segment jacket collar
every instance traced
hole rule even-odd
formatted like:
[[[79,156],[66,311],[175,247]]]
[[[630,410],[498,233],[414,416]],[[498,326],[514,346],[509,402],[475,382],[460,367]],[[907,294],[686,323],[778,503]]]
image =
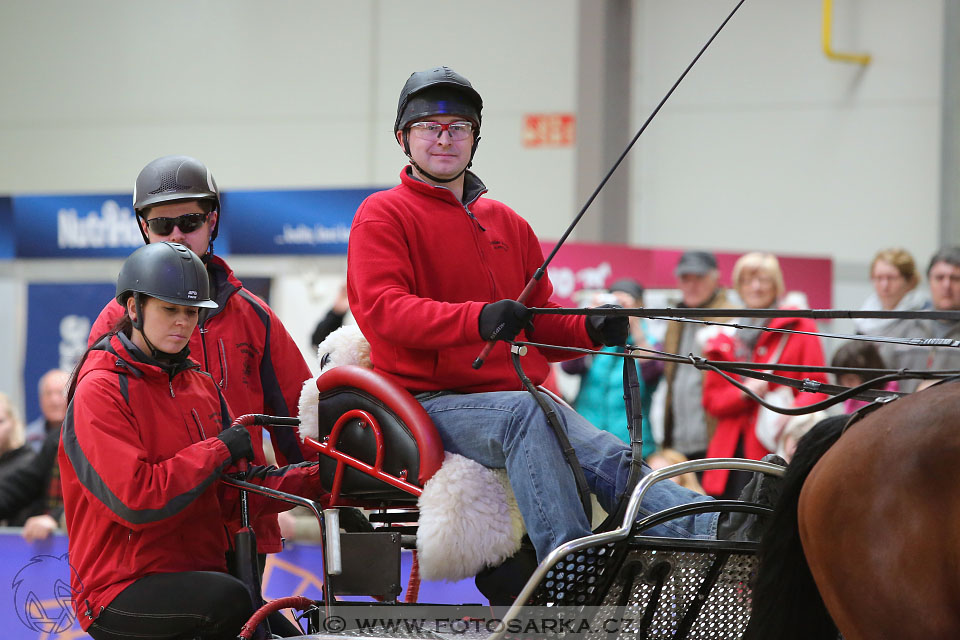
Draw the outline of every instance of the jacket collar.
[[[461,206],[472,204],[488,190],[476,174],[468,170],[464,174],[463,203],[459,202],[454,196],[452,191],[445,187],[431,185],[415,177],[412,173],[412,167],[408,165],[403,168],[400,175],[402,184],[422,194]]]
[[[209,274],[212,298],[219,306],[215,309],[201,309],[201,324],[207,319],[216,315],[224,309],[230,297],[242,288],[242,282],[235,276],[233,271],[223,259],[215,255],[210,255],[207,264],[207,270]]]
[[[188,358],[176,363],[163,363],[151,357],[142,351],[123,333],[112,335],[107,335],[92,348],[88,358],[88,362],[84,364],[84,370],[93,369],[124,369],[138,378],[160,376],[171,379],[180,372],[191,369],[200,368],[198,364]]]

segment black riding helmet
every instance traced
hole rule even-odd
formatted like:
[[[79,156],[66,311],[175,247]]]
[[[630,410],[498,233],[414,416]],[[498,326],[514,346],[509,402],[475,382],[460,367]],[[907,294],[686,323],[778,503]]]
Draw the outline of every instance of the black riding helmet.
[[[409,125],[413,122],[429,116],[442,114],[460,115],[474,123],[475,133],[470,160],[467,167],[471,166],[480,138],[482,99],[468,79],[446,66],[413,73],[406,82],[400,94],[394,132],[403,131],[403,146],[404,152],[416,167],[410,154],[409,139]],[[449,179],[440,179],[425,172],[417,165],[418,170],[429,178],[438,182],[449,182],[456,179],[459,175]]]
[[[209,169],[200,161],[188,156],[176,155],[162,157],[152,161],[142,169],[136,180],[133,196],[133,204],[136,215],[142,218],[144,209],[157,205],[189,200],[208,200],[212,202],[213,210],[218,212],[217,220],[212,231],[210,239],[211,244],[217,236],[220,219],[220,200],[217,185]],[[148,235],[140,227],[145,242],[149,243]]]
[[[217,308],[218,304],[210,299],[210,285],[206,267],[197,255],[184,245],[176,243],[163,242],[145,245],[133,252],[124,263],[117,280],[116,301],[124,306],[131,295],[135,296],[137,319],[133,326],[142,332],[142,296],[149,296],[173,304],[204,308]]]

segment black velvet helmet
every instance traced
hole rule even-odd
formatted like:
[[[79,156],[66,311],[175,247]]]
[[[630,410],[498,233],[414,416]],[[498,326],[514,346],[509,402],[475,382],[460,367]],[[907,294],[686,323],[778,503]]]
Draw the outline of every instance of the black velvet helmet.
[[[211,235],[211,243],[217,236],[220,219],[220,204],[219,191],[210,170],[200,161],[188,156],[175,155],[162,157],[152,161],[143,168],[136,179],[133,196],[133,206],[137,215],[141,216],[143,210],[152,206],[186,200],[208,200],[212,202],[213,209],[219,213]],[[149,242],[146,234],[141,227],[145,242]]]
[[[394,132],[403,130],[412,122],[431,115],[443,114],[460,115],[469,119],[474,123],[478,136],[481,123],[482,99],[467,78],[445,66],[412,73],[400,93]]]
[[[210,298],[209,276],[201,259],[184,245],[169,242],[147,244],[133,252],[123,264],[117,281],[116,300],[123,306],[131,295],[140,294],[178,305],[206,308],[217,308],[218,304]]]

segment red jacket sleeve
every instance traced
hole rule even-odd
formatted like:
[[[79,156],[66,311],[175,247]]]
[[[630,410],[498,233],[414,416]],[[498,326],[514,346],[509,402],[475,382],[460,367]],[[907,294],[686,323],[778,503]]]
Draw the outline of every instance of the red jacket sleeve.
[[[139,428],[119,390],[103,379],[89,376],[78,387],[63,427],[62,444],[65,454],[86,492],[94,497],[89,503],[102,516],[135,530],[141,529],[161,520],[182,516],[184,510],[215,483],[230,460],[229,450],[218,438],[209,438],[182,449],[170,458],[157,462],[152,462],[138,435]]]
[[[318,463],[300,463],[279,468],[272,466],[258,466],[249,468],[247,482],[265,487],[304,497],[313,500],[318,500],[326,493],[320,481]],[[220,492],[223,518],[231,531],[241,527],[239,489],[221,484]],[[251,520],[259,515],[283,512],[297,506],[290,503],[260,495],[251,494],[247,497]]]
[[[718,418],[742,414],[752,407],[757,405],[756,401],[748,397],[738,388],[732,384],[715,371],[707,370],[704,377],[702,402],[705,410],[711,415]],[[735,350],[735,338],[722,332],[709,340],[704,348],[704,357],[709,360],[733,362]],[[739,381],[743,380],[740,376],[733,374],[727,374]]]
[[[264,410],[268,415],[297,417],[298,413],[299,398],[304,381],[314,377],[299,348],[282,323],[270,307],[261,303],[269,318],[269,340],[268,347],[269,359],[261,364],[261,380],[264,397]],[[295,428],[268,426],[274,450],[280,465],[296,461],[315,459],[317,453],[302,445]],[[263,359],[267,360],[266,352]]]
[[[819,337],[813,335],[799,334],[786,334],[781,337],[788,340],[784,348],[779,361],[783,363],[820,367],[825,367],[825,358]],[[773,371],[777,374],[799,380],[806,378],[825,384],[829,382],[826,374],[822,372],[795,372]],[[794,388],[795,406],[806,406],[827,399],[825,394],[802,392]],[[813,320],[802,318],[795,320],[795,324],[791,328],[799,331],[816,332],[818,328]]]

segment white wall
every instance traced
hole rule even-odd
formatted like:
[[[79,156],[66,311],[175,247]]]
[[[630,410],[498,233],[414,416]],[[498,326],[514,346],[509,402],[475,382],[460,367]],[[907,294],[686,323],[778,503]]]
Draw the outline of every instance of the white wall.
[[[223,187],[322,187],[395,183],[403,159],[390,134],[398,91],[409,71],[444,62],[468,74],[486,98],[484,132],[476,167],[492,192],[529,217],[542,237],[557,237],[580,204],[572,199],[573,150],[524,149],[520,144],[522,115],[530,112],[575,111],[576,0],[454,2],[297,1],[265,3],[248,0],[170,1],[161,6],[118,0],[51,0],[42,3],[12,2],[0,4],[0,74],[7,89],[0,105],[0,193],[128,190],[139,167],[161,153],[194,153],[213,167]],[[790,0],[747,1],[642,138],[633,155],[633,244],[678,246],[693,245],[735,250],[758,247],[863,260],[895,239],[924,256],[936,246],[943,1],[837,1],[834,41],[837,47],[869,51],[875,58],[868,68],[828,61],[820,51],[820,4]],[[644,0],[635,4],[634,114],[638,125],[733,4],[699,0]]]
[[[485,98],[483,137],[475,168],[497,197],[520,211],[543,238],[558,238],[581,205],[574,196],[575,148],[529,149],[520,145],[523,114],[576,111],[578,0],[403,1],[369,0],[203,1],[45,0],[0,2],[0,193],[129,191],[138,169],[158,155],[185,152],[206,161],[224,188],[329,187],[394,184],[404,160],[391,135],[398,91],[411,71],[445,63],[469,76]],[[828,61],[820,51],[821,3],[792,0],[748,0],[643,136],[631,157],[631,234],[625,241],[646,246],[693,246],[729,250],[764,249],[833,257],[837,264],[836,306],[858,306],[868,290],[865,266],[877,248],[900,243],[923,262],[937,246],[943,0],[836,0],[833,39],[836,48],[870,52],[875,59],[868,68]],[[709,0],[635,0],[633,87],[623,87],[638,126],[735,2]],[[325,302],[308,292],[310,274],[335,280],[344,270],[343,259],[256,260],[231,260],[240,272],[276,276],[277,312],[298,332],[316,320]],[[13,286],[52,268],[35,260],[10,269]],[[115,262],[104,261],[84,267],[108,281],[115,276]]]
[[[120,0],[50,0],[42,3],[10,2],[0,3],[0,76],[6,86],[0,106],[0,193],[129,190],[139,168],[155,157],[172,152],[198,156],[212,168],[222,187],[309,187],[395,184],[404,158],[391,134],[400,89],[410,72],[444,63],[468,74],[488,103],[476,168],[491,185],[491,193],[526,211],[567,211],[571,189],[547,187],[572,170],[572,151],[533,153],[534,165],[512,160],[520,155],[520,115],[527,111],[574,110],[575,0],[457,2],[377,2],[372,0],[263,2],[250,0],[166,1],[161,4]]]
[[[767,249],[774,251],[828,255],[842,263],[866,264],[879,248],[902,244],[923,261],[938,247],[940,131],[940,109],[943,2],[930,0],[906,3],[899,0],[839,1],[835,3],[833,48],[869,52],[874,58],[868,67],[831,61],[821,52],[821,3],[790,0],[746,2],[647,131],[634,166],[633,242],[647,245],[698,246],[730,250]],[[668,2],[642,1],[635,36],[635,110],[638,120],[651,110],[734,3],[676,0]]]

